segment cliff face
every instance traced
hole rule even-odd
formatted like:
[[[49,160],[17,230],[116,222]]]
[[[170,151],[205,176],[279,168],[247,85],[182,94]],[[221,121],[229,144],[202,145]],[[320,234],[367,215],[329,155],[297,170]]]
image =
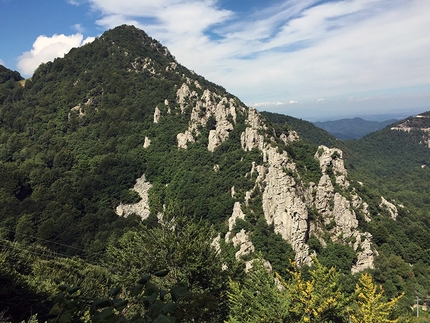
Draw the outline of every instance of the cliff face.
[[[154,123],[158,123],[165,115],[177,113],[188,117],[188,128],[176,136],[178,149],[187,149],[188,145],[195,143],[201,135],[202,128],[209,128],[207,149],[212,152],[225,141],[236,125],[238,115],[245,117],[246,127],[240,136],[241,146],[244,152],[258,150],[262,156],[262,164],[253,162],[249,170],[250,176],[256,173],[254,187],[246,193],[244,201],[237,201],[231,211],[232,215],[229,220],[229,230],[225,238],[226,242],[231,242],[237,249],[236,258],[254,252],[254,247],[249,237],[250,233],[243,229],[234,235],[232,231],[237,218],[246,219],[241,207],[246,207],[251,197],[258,188],[261,193],[261,205],[267,225],[273,225],[274,231],[291,244],[296,256],[295,261],[299,264],[311,264],[311,259],[307,240],[311,234],[322,237],[323,233],[328,231],[333,241],[348,244],[358,252],[358,262],[352,270],[357,271],[373,267],[373,252],[371,248],[371,234],[359,232],[355,210],[359,210],[370,220],[366,205],[350,186],[342,157],[342,150],[320,146],[313,157],[319,161],[322,176],[317,183],[305,183],[301,178],[293,158],[285,151],[280,151],[277,140],[287,145],[300,139],[296,132],[292,130],[287,133],[283,132],[277,138],[275,134],[270,134],[270,129],[264,117],[254,109],[248,109],[233,98],[215,93],[202,87],[197,80],[186,77],[176,92],[176,102],[172,105],[166,101],[164,107],[154,109]],[[309,219],[309,211],[313,207],[319,215],[318,219]],[[230,193],[235,197],[235,191],[233,186]],[[214,165],[214,171],[218,171],[220,166]],[[150,142],[151,138],[146,138],[145,142]]]

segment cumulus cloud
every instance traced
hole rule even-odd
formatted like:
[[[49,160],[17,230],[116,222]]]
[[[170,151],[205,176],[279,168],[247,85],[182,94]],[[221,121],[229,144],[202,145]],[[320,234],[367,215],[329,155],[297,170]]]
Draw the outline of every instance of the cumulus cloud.
[[[84,39],[82,33],[78,33],[73,35],[67,36],[63,34],[59,35],[55,34],[51,37],[43,35],[39,36],[33,44],[33,48],[29,51],[23,53],[18,59],[18,69],[22,74],[27,76],[31,75],[40,64],[50,61],[58,57],[62,57],[74,47],[78,47],[95,39],[91,37]]]
[[[4,62],[0,57],[0,65],[3,65],[4,67]]]

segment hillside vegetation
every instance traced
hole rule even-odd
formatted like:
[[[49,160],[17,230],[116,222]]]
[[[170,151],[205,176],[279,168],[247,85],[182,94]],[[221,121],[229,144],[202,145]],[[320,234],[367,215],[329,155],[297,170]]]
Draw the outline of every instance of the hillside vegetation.
[[[376,315],[378,322],[394,322],[413,317],[410,307],[418,296],[424,300],[430,292],[430,231],[428,201],[418,192],[426,190],[428,149],[407,132],[380,132],[359,141],[342,142],[311,124],[291,117],[257,111],[247,107],[236,97],[179,64],[165,47],[134,26],[120,26],[105,33],[92,43],[70,51],[65,57],[41,65],[23,87],[20,74],[0,68],[0,322],[20,322],[27,319],[65,323],[78,321],[109,322],[348,322],[373,322],[368,318]],[[382,196],[393,202],[398,214],[394,220],[387,205],[381,204]],[[377,300],[370,313],[367,309],[374,296]],[[391,186],[401,183],[396,192]]]

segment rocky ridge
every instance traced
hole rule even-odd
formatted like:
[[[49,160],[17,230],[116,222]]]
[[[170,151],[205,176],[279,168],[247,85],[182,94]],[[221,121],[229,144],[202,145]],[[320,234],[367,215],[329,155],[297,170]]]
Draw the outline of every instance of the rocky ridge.
[[[427,112],[416,116],[407,118],[407,119],[393,127],[391,127],[391,130],[408,132],[409,133],[413,131],[420,131],[422,134],[422,139],[421,143],[425,145],[430,149],[430,113]]]
[[[226,139],[235,126],[238,113],[246,116],[247,127],[241,134],[241,146],[244,151],[259,150],[262,155],[262,164],[252,163],[249,176],[256,173],[254,188],[245,193],[244,202],[236,201],[229,222],[229,230],[224,239],[238,249],[236,253],[237,259],[255,250],[248,233],[243,229],[234,234],[232,230],[237,219],[246,219],[242,207],[247,205],[253,193],[258,189],[262,192],[262,207],[267,224],[273,225],[275,233],[279,234],[290,243],[296,254],[296,261],[299,265],[310,264],[312,260],[307,241],[310,235],[314,234],[322,240],[323,233],[328,231],[333,241],[350,245],[357,252],[358,262],[351,271],[355,272],[373,267],[373,259],[374,253],[371,247],[372,235],[358,231],[358,221],[354,210],[360,210],[370,222],[366,204],[350,186],[342,157],[342,150],[320,146],[314,156],[319,162],[322,175],[318,183],[311,182],[307,184],[302,181],[293,160],[286,151],[279,151],[275,135],[270,135],[264,117],[254,109],[248,109],[236,103],[235,99],[226,97],[202,88],[198,82],[187,79],[177,90],[175,107],[170,107],[166,99],[164,110],[158,107],[154,108],[154,123],[158,123],[165,113],[172,113],[172,109],[178,109],[179,113],[186,114],[188,109],[190,117],[187,130],[177,135],[178,149],[185,149],[199,138],[201,127],[207,127],[212,121],[212,128],[209,133],[207,150],[213,151]],[[134,189],[143,197],[138,205],[119,205],[116,214],[125,216],[134,212],[144,218],[150,213],[147,203],[147,191],[150,187],[142,177]],[[283,133],[278,137],[287,145],[301,138],[293,131]],[[320,216],[319,220],[310,219],[309,212],[310,208],[315,208]],[[151,139],[146,137],[144,146],[148,147]],[[235,195],[234,186],[230,194]],[[214,171],[218,170],[214,165]]]
[[[240,136],[241,146],[244,152],[258,150],[262,155],[262,163],[252,162],[248,175],[254,182],[254,187],[245,194],[245,198],[237,200],[232,211],[232,216],[229,221],[229,232],[224,239],[239,248],[236,258],[255,251],[248,233],[242,229],[234,235],[232,229],[237,218],[245,219],[246,215],[243,211],[256,192],[261,192],[261,205],[267,225],[273,225],[274,231],[291,244],[296,256],[295,261],[299,264],[310,264],[312,260],[307,241],[312,233],[321,239],[324,233],[329,233],[333,241],[350,245],[358,254],[358,261],[353,271],[361,270],[373,267],[373,252],[371,248],[371,234],[359,232],[356,211],[363,213],[367,221],[371,220],[366,205],[351,186],[347,178],[347,172],[343,165],[342,150],[320,146],[314,157],[319,161],[321,176],[318,183],[311,182],[307,183],[301,178],[293,159],[286,151],[279,148],[279,142],[287,145],[301,139],[295,131],[285,131],[278,135],[272,131],[265,118],[255,109],[247,108],[234,97],[223,92],[206,88],[196,79],[182,75],[182,83],[175,84],[176,100],[167,100],[153,108],[153,122],[158,124],[165,115],[174,113],[188,119],[188,127],[176,136],[178,149],[185,149],[199,139],[204,128],[208,129],[207,149],[212,152],[226,140],[237,125],[238,116],[245,119],[246,126]],[[143,217],[148,215],[147,194],[138,188],[137,190],[142,197],[141,205],[135,209],[133,205],[119,205],[116,214],[125,215],[135,212]],[[153,61],[142,59],[133,63],[131,71],[150,70],[152,76],[158,75],[158,69],[152,74]],[[148,148],[152,138],[145,136],[143,146]],[[316,219],[309,215],[310,209],[315,209],[318,215]],[[177,62],[173,62],[168,69],[175,72]],[[230,193],[235,199],[235,191],[233,186]],[[214,166],[214,172],[220,170]]]

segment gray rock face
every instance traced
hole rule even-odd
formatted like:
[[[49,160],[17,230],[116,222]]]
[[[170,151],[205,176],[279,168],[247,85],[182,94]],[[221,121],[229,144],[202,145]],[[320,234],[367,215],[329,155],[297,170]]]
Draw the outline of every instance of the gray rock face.
[[[257,168],[259,175],[256,180],[256,185],[263,187],[262,206],[265,218],[269,225],[274,224],[274,232],[278,233],[291,244],[293,249],[296,253],[296,262],[299,264],[306,264],[311,262],[306,241],[308,229],[308,214],[306,205],[302,199],[294,178],[286,173],[285,170],[295,171],[295,165],[289,158],[286,152],[279,153],[275,147],[268,143],[264,142],[264,136],[259,131],[266,129],[260,114],[253,109],[250,109],[247,120],[248,127],[241,135],[241,140],[242,148],[247,151],[256,148],[262,151],[264,165],[253,166],[251,173]]]
[[[396,219],[398,215],[398,211],[396,206],[392,203],[388,201],[383,197],[381,197],[381,201],[380,206],[386,208],[390,215],[393,220],[397,220]]]
[[[155,110],[153,119],[154,121],[152,122],[157,123],[158,123],[160,119],[161,115],[161,112],[159,108],[157,107],[155,107]]]
[[[242,256],[246,255],[255,251],[255,248],[250,239],[247,232],[243,228],[237,233],[233,235],[232,231],[236,223],[236,219],[244,219],[245,215],[242,210],[240,202],[235,202],[232,214],[228,220],[229,226],[229,230],[225,237],[225,242],[232,242],[234,247],[238,247],[239,245],[239,250],[235,254],[236,259],[240,260]]]
[[[151,140],[147,137],[145,137],[144,144],[143,143],[143,148],[148,148],[150,146],[151,142]]]
[[[285,240],[289,241],[293,249],[296,253],[296,262],[302,264],[310,263],[311,259],[309,258],[308,247],[305,242],[308,230],[308,213],[306,205],[302,199],[300,193],[296,187],[296,183],[293,177],[286,174],[284,168],[290,169],[295,167],[289,164],[287,154],[279,154],[275,148],[266,147],[266,155],[269,166],[264,181],[264,187],[262,203],[264,213],[266,220],[269,225],[273,224],[275,232],[280,234]]]
[[[320,167],[323,174],[317,187],[314,204],[319,213],[323,216],[324,224],[331,224],[330,233],[333,241],[349,244],[357,253],[358,260],[351,272],[358,272],[368,268],[373,268],[374,253],[371,247],[371,241],[372,237],[370,233],[362,233],[358,231],[358,221],[354,210],[360,210],[370,222],[370,216],[367,210],[368,206],[358,195],[355,191],[348,191],[348,199],[340,193],[348,189],[350,185],[346,178],[347,174],[342,157],[342,151],[338,149],[331,149],[324,146],[320,146],[315,156],[320,162]],[[341,192],[335,192],[333,181],[340,187]]]
[[[148,202],[148,192],[152,185],[146,181],[145,175],[142,175],[142,177],[137,179],[135,184],[132,190],[136,191],[142,199],[138,203],[134,204],[124,204],[120,203],[116,209],[116,213],[120,216],[126,217],[132,214],[135,214],[139,216],[143,219],[145,219],[149,216],[150,212]]]
[[[225,141],[229,134],[233,129],[236,122],[236,116],[237,110],[243,112],[246,108],[237,105],[234,99],[221,96],[206,89],[199,98],[197,90],[202,88],[197,81],[192,82],[188,78],[186,83],[182,84],[181,88],[177,90],[177,102],[183,114],[186,108],[191,108],[191,115],[188,129],[183,133],[178,134],[178,148],[187,148],[187,144],[195,142],[194,136],[200,135],[199,128],[201,126],[206,127],[210,121],[212,123],[208,126],[214,128],[209,130],[208,143],[208,150],[212,151],[223,142]],[[193,86],[197,89],[192,91],[189,86]]]
[[[275,138],[266,138],[263,133],[266,128],[259,113],[250,108],[247,120],[248,127],[241,135],[241,145],[246,152],[256,148],[262,152],[263,158],[263,165],[257,165],[253,164],[251,172],[258,171],[258,177],[255,185],[263,189],[262,206],[267,223],[274,226],[274,231],[279,234],[290,243],[296,254],[296,261],[299,265],[311,263],[309,248],[306,243],[308,237],[311,233],[322,236],[326,229],[315,223],[311,223],[309,219],[308,208],[315,207],[317,211],[322,217],[325,225],[331,224],[330,235],[333,241],[348,244],[358,252],[358,261],[352,271],[358,271],[373,267],[373,259],[374,253],[371,247],[371,235],[367,233],[359,233],[358,228],[358,221],[354,209],[360,210],[370,219],[366,205],[354,190],[349,190],[350,185],[340,149],[320,146],[314,157],[319,160],[322,175],[317,185],[311,182],[306,189],[301,181],[295,165],[286,152],[279,152],[276,145],[271,145]],[[297,134],[293,132],[280,138],[286,144],[298,139]],[[246,200],[251,196],[252,190],[247,196]],[[345,192],[345,196],[340,193]]]
[[[308,237],[313,234],[320,238],[328,232],[333,241],[350,245],[358,254],[358,261],[352,270],[355,272],[373,267],[374,252],[371,247],[372,235],[358,231],[358,221],[355,212],[358,210],[365,215],[367,221],[371,220],[367,205],[350,186],[340,149],[320,146],[314,156],[319,161],[321,173],[318,183],[304,183],[293,160],[286,151],[279,150],[277,141],[282,140],[287,146],[300,138],[294,130],[283,134],[278,138],[268,134],[268,129],[262,116],[254,108],[246,109],[231,98],[224,97],[202,88],[198,82],[187,78],[178,89],[176,95],[176,104],[170,105],[166,100],[167,113],[189,114],[188,128],[184,132],[177,134],[177,144],[179,149],[185,149],[201,135],[200,131],[202,127],[210,127],[207,150],[213,151],[228,138],[229,134],[234,128],[238,114],[246,116],[247,126],[240,136],[241,146],[244,151],[259,150],[262,156],[262,163],[253,162],[248,176],[254,181],[254,188],[245,193],[244,203],[248,204],[257,189],[262,192],[262,208],[266,222],[274,227],[274,231],[290,243],[296,254],[295,262],[299,265],[308,264],[312,261],[307,243]],[[248,233],[243,229],[233,235],[233,229],[237,219],[246,219],[240,203],[236,202],[228,222],[229,230],[225,237],[226,242],[232,243],[238,250],[235,256],[239,259],[255,250]],[[125,216],[134,213],[146,218],[149,214],[147,194],[150,184],[145,182],[144,175],[134,188],[143,198],[137,205],[119,205],[116,213]],[[164,109],[160,104],[154,111],[154,123],[158,122],[162,116]],[[310,208],[317,211],[318,221],[309,218]],[[213,165],[213,172],[219,172],[219,165]],[[233,186],[230,195],[235,199],[236,193]],[[149,146],[150,139],[146,137],[144,146]]]

